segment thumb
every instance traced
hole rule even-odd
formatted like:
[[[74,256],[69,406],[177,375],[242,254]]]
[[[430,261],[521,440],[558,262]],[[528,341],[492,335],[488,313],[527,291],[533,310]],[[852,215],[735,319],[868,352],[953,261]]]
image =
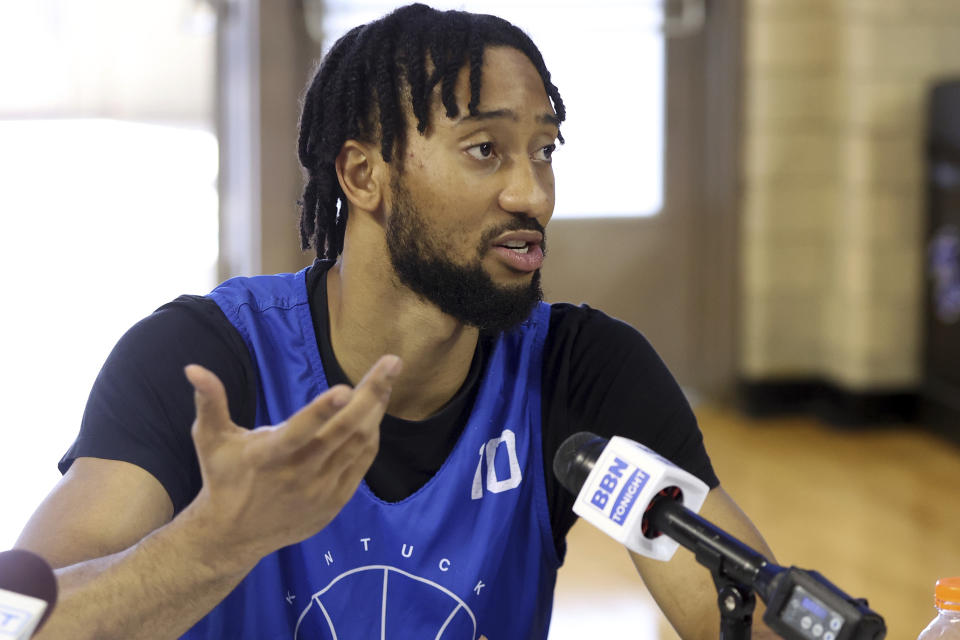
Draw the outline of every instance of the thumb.
[[[192,431],[194,439],[207,437],[223,430],[232,423],[229,412],[225,388],[220,380],[214,373],[199,365],[191,364],[184,367],[185,375],[194,388],[194,398],[196,409],[196,417]]]

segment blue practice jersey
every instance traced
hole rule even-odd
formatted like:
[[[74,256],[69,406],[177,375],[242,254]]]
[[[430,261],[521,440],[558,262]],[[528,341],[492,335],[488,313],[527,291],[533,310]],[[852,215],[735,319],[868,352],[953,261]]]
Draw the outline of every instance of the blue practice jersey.
[[[550,307],[541,303],[524,323],[498,338],[487,364],[470,418],[447,460],[425,485],[401,502],[387,503],[374,496],[364,481],[336,518],[316,536],[266,556],[223,602],[183,636],[192,639],[233,638],[319,640],[415,639],[474,640],[483,635],[491,640],[544,639],[548,631],[558,559],[551,534],[543,473],[540,402],[542,351],[549,325]],[[328,387],[314,333],[303,270],[295,274],[231,279],[210,294],[246,341],[259,377],[256,426],[281,423]]]

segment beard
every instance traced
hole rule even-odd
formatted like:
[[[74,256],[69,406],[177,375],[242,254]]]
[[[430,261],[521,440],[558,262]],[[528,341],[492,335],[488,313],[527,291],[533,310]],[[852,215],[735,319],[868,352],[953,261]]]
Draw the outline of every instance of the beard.
[[[399,281],[423,299],[435,305],[444,313],[487,334],[496,334],[513,328],[528,317],[537,303],[543,299],[540,270],[535,271],[530,282],[517,285],[497,285],[483,267],[482,258],[491,248],[493,239],[507,231],[534,230],[544,233],[543,227],[533,218],[517,217],[510,223],[484,232],[476,250],[476,255],[465,265],[456,264],[449,256],[454,253],[454,248],[445,245],[440,234],[433,232],[413,202],[409,193],[397,178],[392,183],[393,210],[386,227],[386,240],[391,263]],[[545,241],[542,246],[546,253]]]

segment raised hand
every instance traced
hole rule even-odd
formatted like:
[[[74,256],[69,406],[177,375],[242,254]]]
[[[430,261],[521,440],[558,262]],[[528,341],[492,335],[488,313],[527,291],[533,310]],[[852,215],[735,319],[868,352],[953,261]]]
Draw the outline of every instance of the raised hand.
[[[230,419],[225,391],[219,379],[211,372],[197,365],[189,365],[184,372],[194,387],[197,416],[191,431],[199,459],[203,485],[199,494],[183,514],[198,519],[212,536],[223,541],[225,552],[247,554],[257,559],[279,548],[308,538],[328,524],[351,497],[378,452],[379,426],[389,401],[392,383],[402,367],[399,357],[388,355],[380,358],[354,389],[339,384],[325,392],[281,424],[249,430],[238,426]]]

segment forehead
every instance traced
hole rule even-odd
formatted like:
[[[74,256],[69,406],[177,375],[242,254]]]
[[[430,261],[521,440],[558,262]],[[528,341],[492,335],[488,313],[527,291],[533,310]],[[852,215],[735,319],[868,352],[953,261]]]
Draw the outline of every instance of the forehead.
[[[480,89],[477,110],[481,112],[508,110],[524,119],[538,119],[545,115],[556,115],[547,94],[540,74],[526,55],[517,49],[506,46],[492,46],[484,49]],[[471,97],[469,66],[464,66],[459,73],[455,89],[459,113],[452,121],[456,122],[469,115],[467,108]],[[432,107],[435,111],[434,122],[451,122],[440,103],[438,90],[435,95]]]

